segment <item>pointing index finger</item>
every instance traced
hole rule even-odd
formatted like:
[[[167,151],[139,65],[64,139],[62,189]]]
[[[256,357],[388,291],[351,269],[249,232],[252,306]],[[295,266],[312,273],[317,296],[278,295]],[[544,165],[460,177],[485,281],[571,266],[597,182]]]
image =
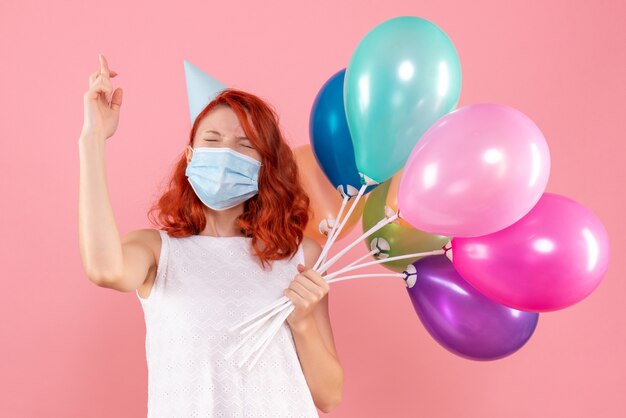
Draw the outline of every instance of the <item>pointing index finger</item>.
[[[100,74],[104,75],[108,77],[109,75],[109,71],[108,64],[105,57],[101,54],[99,54],[100,64]]]

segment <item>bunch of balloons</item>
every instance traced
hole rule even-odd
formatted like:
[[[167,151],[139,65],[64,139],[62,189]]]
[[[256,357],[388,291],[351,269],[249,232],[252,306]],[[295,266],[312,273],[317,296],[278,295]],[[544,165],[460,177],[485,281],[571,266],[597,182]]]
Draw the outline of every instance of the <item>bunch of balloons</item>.
[[[310,118],[310,145],[295,150],[304,188],[312,197],[314,217],[305,234],[326,244],[313,269],[322,274],[360,241],[366,243],[369,253],[337,271],[323,275],[329,283],[367,277],[393,277],[402,278],[417,316],[434,339],[452,353],[472,360],[495,360],[515,353],[530,339],[538,323],[539,313],[565,308],[586,298],[600,283],[609,265],[608,233],[591,210],[566,197],[545,192],[550,172],[550,152],[543,134],[530,118],[512,107],[491,103],[470,104],[457,109],[461,85],[461,68],[456,49],[447,35],[432,22],[415,16],[403,16],[384,21],[367,33],[354,51],[347,67],[336,72],[321,88],[312,107]],[[230,328],[231,332],[250,323],[241,333],[250,332],[229,355],[274,317],[253,348],[248,349],[241,364],[257,349],[251,368],[294,306],[285,296]],[[340,235],[350,230],[362,216],[364,234],[326,261],[328,251]],[[382,263],[395,273],[344,275],[348,271]],[[373,256],[375,260],[358,264],[363,259]],[[365,204],[360,198],[369,194]]]
[[[529,117],[509,106],[490,103],[470,104],[456,110],[461,88],[461,69],[456,49],[444,32],[433,23],[419,17],[405,16],[387,20],[367,33],[354,52],[346,69],[338,71],[322,86],[313,106],[310,121],[311,144],[320,167],[337,190],[374,184],[363,211],[363,231],[371,230],[378,222],[395,214],[396,218],[364,240],[371,255],[380,260],[406,254],[443,249],[442,254],[416,257],[384,263],[391,271],[402,272],[413,307],[427,330],[443,347],[460,356],[476,360],[494,360],[514,353],[528,341],[535,329],[540,312],[563,309],[584,299],[597,287],[608,269],[609,247],[606,229],[591,211],[568,197],[545,192],[550,172],[550,152],[542,132]]]

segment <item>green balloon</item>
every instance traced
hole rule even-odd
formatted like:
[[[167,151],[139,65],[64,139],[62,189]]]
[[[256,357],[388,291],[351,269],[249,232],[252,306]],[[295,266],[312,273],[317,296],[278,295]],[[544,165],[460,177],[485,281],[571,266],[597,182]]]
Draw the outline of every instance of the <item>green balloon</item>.
[[[452,42],[440,28],[428,20],[412,16],[403,16],[384,21],[365,35],[352,55],[346,70],[344,82],[344,105],[349,129],[355,152],[356,165],[361,175],[369,178],[379,183],[388,179],[404,166],[412,150],[422,135],[437,119],[454,110],[459,99],[461,87],[461,70],[459,58]]]
[[[392,223],[385,226],[366,238],[365,242],[369,252],[376,248],[389,249],[382,252],[390,257],[413,253],[433,251],[440,249],[449,241],[449,237],[431,234],[412,228]],[[385,217],[385,205],[391,180],[387,180],[369,193],[364,209],[362,220],[363,232],[368,230]],[[407,266],[422,257],[417,257],[384,263],[381,265],[395,272],[403,272]],[[378,260],[382,257],[374,257]]]

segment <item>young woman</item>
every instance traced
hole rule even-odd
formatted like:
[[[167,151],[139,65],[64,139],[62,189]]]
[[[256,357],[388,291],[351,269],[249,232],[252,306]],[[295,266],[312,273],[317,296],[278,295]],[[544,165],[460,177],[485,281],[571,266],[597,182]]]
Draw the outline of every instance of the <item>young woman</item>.
[[[135,291],[144,311],[146,326],[146,350],[148,369],[148,417],[318,416],[316,408],[329,413],[342,399],[343,371],[335,348],[328,310],[328,284],[319,274],[306,266],[312,266],[321,252],[320,245],[302,235],[308,219],[309,199],[299,185],[297,167],[279,129],[277,115],[264,101],[253,95],[233,88],[222,91],[196,118],[186,147],[174,169],[168,188],[148,214],[159,229],[135,229],[120,239],[107,191],[105,169],[105,141],[116,132],[122,100],[122,89],[112,89],[111,79],[117,75],[100,55],[100,68],[89,77],[89,88],[84,95],[84,125],[78,142],[80,155],[79,244],[84,270],[91,281],[99,286],[124,291]],[[239,367],[237,354],[227,359],[223,355],[244,336],[228,332],[228,327],[284,295],[289,296],[295,308],[253,368]]]

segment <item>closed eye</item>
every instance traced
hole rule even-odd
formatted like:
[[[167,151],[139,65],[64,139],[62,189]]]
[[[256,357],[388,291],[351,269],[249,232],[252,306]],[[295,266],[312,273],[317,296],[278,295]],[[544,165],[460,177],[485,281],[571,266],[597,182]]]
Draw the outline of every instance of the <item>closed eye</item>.
[[[210,142],[219,142],[219,140],[217,139],[209,139],[205,138],[204,140]],[[239,144],[241,145],[248,148],[252,149],[256,149],[252,146],[244,144]]]

